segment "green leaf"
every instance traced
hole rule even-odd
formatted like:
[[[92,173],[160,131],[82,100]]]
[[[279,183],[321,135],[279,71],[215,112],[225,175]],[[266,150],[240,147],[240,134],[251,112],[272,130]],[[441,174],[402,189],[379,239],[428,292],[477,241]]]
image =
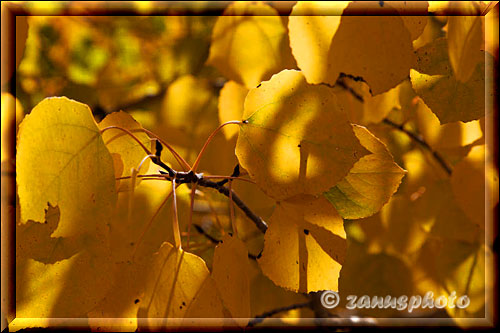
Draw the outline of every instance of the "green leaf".
[[[369,150],[372,154],[363,157],[353,166],[348,175],[327,192],[325,193],[325,197],[332,203],[343,218],[348,219],[355,219],[367,217],[374,214],[382,208],[383,206],[397,190],[406,171],[399,167],[393,160],[393,158],[386,146],[365,128],[361,126],[353,125],[354,131],[363,146]]]

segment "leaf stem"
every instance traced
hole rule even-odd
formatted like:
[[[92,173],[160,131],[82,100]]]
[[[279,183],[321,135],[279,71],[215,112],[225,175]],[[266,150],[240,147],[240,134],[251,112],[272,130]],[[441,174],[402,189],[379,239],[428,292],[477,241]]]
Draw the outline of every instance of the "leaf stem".
[[[177,249],[181,249],[181,240],[179,224],[178,219],[176,189],[176,181],[175,177],[172,181],[173,204],[173,226],[174,244]]]
[[[151,155],[152,154],[150,150],[146,147],[144,145],[132,132],[127,129],[123,128],[119,126],[109,126],[105,128],[100,130],[100,132],[101,134],[108,130],[113,129],[117,129],[122,131],[126,133],[134,139],[143,149],[148,155]]]
[[[208,145],[212,140],[215,135],[225,126],[231,124],[237,124],[239,125],[243,122],[239,121],[228,121],[218,126],[211,134],[206,140],[204,145],[200,151],[193,165],[190,170],[191,170],[196,173],[196,170],[200,162],[200,160]]]

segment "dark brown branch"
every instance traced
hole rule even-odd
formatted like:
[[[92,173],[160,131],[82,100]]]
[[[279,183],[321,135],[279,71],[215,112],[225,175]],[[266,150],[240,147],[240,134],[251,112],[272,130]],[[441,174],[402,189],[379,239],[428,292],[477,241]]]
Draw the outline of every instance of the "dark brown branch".
[[[265,221],[253,212],[241,199],[233,190],[232,192],[232,198],[234,202],[247,216],[251,220],[252,220],[259,230],[263,233],[267,232],[268,227]],[[216,189],[220,193],[228,197],[229,197],[229,190],[226,186],[222,186],[215,182],[202,178],[197,181],[197,185],[201,186]]]
[[[383,121],[384,124],[386,124],[403,132],[407,135],[413,140],[419,144],[427,150],[432,153],[433,156],[446,172],[448,175],[452,175],[452,170],[450,166],[446,162],[442,156],[434,150],[432,148],[421,136],[408,130],[404,128],[403,124],[399,125],[386,118]]]
[[[271,317],[279,313],[301,308],[310,307],[311,304],[308,300],[308,302],[289,305],[289,306],[279,308],[269,311],[257,316],[254,319],[250,320],[247,326],[251,327],[261,322],[266,318]]]
[[[452,171],[451,167],[449,166],[441,155],[434,150],[432,148],[421,136],[408,130],[404,128],[403,124],[399,125],[386,118],[382,122],[403,132],[409,136],[413,140],[429,151],[446,172],[449,175],[451,175]],[[364,101],[363,97],[356,93],[352,88],[348,86],[344,80],[345,76],[356,81],[361,81],[365,82],[362,78],[354,77],[345,74],[339,76],[339,78],[335,84],[343,88],[347,91],[352,94],[352,96],[358,100],[363,103]]]

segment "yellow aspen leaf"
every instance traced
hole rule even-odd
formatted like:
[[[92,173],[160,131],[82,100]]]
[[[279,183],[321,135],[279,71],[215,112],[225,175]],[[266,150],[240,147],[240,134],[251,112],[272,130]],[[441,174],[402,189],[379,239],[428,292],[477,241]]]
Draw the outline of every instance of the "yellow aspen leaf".
[[[489,86],[485,92],[485,65],[486,61],[485,56],[488,60],[492,57],[487,53],[481,52],[481,58],[467,82],[462,82],[457,79],[450,63],[447,39],[440,38],[420,48],[416,51],[417,57],[417,61],[414,67],[416,70],[411,69],[410,74],[413,89],[422,98],[425,103],[437,116],[441,124],[458,121],[466,122],[484,117],[485,113],[485,96],[494,96]]]
[[[485,116],[485,106],[484,102],[485,96],[493,96],[493,91],[489,90],[485,92],[484,59],[476,68],[474,72],[468,81],[464,83],[460,82],[452,75],[428,75],[420,73],[414,70],[410,72],[413,89],[422,98],[425,103],[437,116],[442,124],[458,121],[466,122],[478,119]]]
[[[448,19],[447,39],[448,43],[449,58],[457,81],[464,83],[468,81],[474,72],[476,65],[480,63],[483,54],[480,50],[483,43],[484,46],[482,23],[483,25],[483,18],[480,14],[478,5],[473,2],[468,2],[466,6],[462,8],[461,15],[451,16]]]
[[[197,256],[175,248],[170,243],[164,243],[154,258],[150,268],[150,278],[147,283],[143,302],[138,312],[138,317],[157,318],[162,318],[160,327],[168,327],[172,324],[170,320],[185,318],[223,318],[223,306],[214,282],[204,261]],[[179,324],[178,320],[172,323]]]
[[[319,194],[329,189],[345,176],[356,161],[367,153],[356,137],[345,113],[338,107],[335,95],[330,87],[309,85],[300,71],[286,70],[276,75],[269,81],[263,82],[261,86],[250,90],[245,101],[244,122],[241,126],[236,147],[236,154],[240,163],[266,194],[278,200],[292,197],[298,194]]]
[[[220,124],[233,120],[241,120],[243,115],[244,101],[248,92],[247,88],[233,81],[227,81],[224,85],[220,92],[218,110]],[[230,139],[238,133],[238,126],[230,125],[224,127],[222,130],[226,139]]]
[[[350,122],[365,126],[371,124],[376,124],[381,122],[392,111],[401,109],[401,104],[399,98],[400,92],[400,88],[404,83],[393,88],[388,91],[375,96],[372,96],[369,91],[369,86],[362,82],[356,82],[352,80],[347,80],[349,81],[348,85],[363,98],[363,102],[353,96],[351,92],[341,87],[335,88],[339,106],[347,112]]]
[[[398,166],[393,160],[393,158],[384,143],[379,140],[364,127],[355,124],[353,128],[356,135],[362,145],[372,153],[363,157],[358,161],[354,165],[347,176],[339,182],[335,186],[325,193],[325,197],[333,204],[341,216],[346,219],[355,219],[367,217],[374,214],[381,209],[384,204],[388,202],[390,198],[397,190],[406,171]]]
[[[416,116],[416,121],[419,133],[420,133],[428,144],[435,149],[442,149],[467,146],[473,143],[483,136],[479,120],[472,121],[465,123],[459,121],[440,125],[439,119],[432,112],[420,98],[417,103]]]
[[[366,294],[372,302],[372,296],[383,296],[390,295],[394,297],[399,297],[403,295],[409,296],[413,294],[412,272],[406,263],[398,257],[382,253],[368,253],[365,247],[352,241],[349,246],[347,257],[340,276],[339,282],[340,306],[346,305],[348,295],[354,295],[358,296],[355,302],[362,302],[361,297]],[[367,307],[358,310],[365,315],[388,317],[400,311],[389,308],[382,309]]]
[[[246,318],[250,318],[250,292],[249,279],[250,269],[248,259],[248,252],[244,243],[239,239],[226,233],[219,245],[215,249],[212,267],[212,276],[218,291],[221,296],[223,304],[229,311],[234,319],[235,318],[240,326],[246,326],[248,322]],[[243,318],[239,321],[237,318]]]
[[[20,204],[21,220],[43,221],[47,203],[60,209],[60,222],[52,237],[67,237],[85,233],[98,234],[102,232],[107,218],[112,214],[116,200],[113,160],[105,145],[89,108],[85,105],[63,97],[43,99],[20,124],[16,163],[17,167],[17,181]]]
[[[448,299],[455,292],[455,304],[461,296],[466,295],[471,303],[465,309],[446,307],[446,311],[455,318],[466,318],[477,317],[484,318],[484,306],[487,298],[491,301],[494,294],[491,283],[487,285],[486,272],[486,263],[493,260],[491,250],[478,243],[473,244],[451,239],[440,239],[432,238],[422,247],[413,269],[416,283],[415,287],[424,294],[431,290],[436,298],[442,295]]]
[[[429,232],[431,236],[443,239],[452,239],[470,243],[476,242],[482,233],[478,225],[475,224],[466,216],[453,197],[452,189],[448,178],[435,182],[423,188],[419,198],[416,195],[410,196],[410,200],[414,201],[413,219],[417,220],[420,225]]]
[[[89,325],[94,328],[99,328],[100,331],[135,331],[137,327],[137,315],[139,308],[142,304],[145,285],[147,279],[150,266],[150,259],[142,259],[141,261],[125,262],[114,263],[115,274],[117,277],[113,282],[113,284],[104,295],[103,299],[88,312],[89,321]],[[109,322],[109,318],[113,318],[114,322]],[[109,326],[108,330],[104,329]]]
[[[217,99],[213,89],[208,80],[197,78],[191,75],[186,75],[179,78],[171,84],[168,88],[164,98],[161,113],[162,121],[167,125],[185,132],[190,139],[202,137],[205,139],[213,130],[217,125]]]
[[[289,22],[288,26],[291,50],[308,83],[317,84],[327,81],[328,55],[332,39],[340,23],[341,15],[343,10],[349,2],[345,1],[317,1],[313,2],[305,1],[299,1],[293,8],[289,18]]]
[[[432,75],[448,75],[452,74],[452,69],[449,61],[447,39],[445,38],[439,38],[417,49],[416,52],[417,60],[414,69],[421,73]]]
[[[411,40],[413,41],[417,39],[423,32],[426,26],[427,22],[427,17],[428,11],[427,9],[429,5],[427,1],[392,1],[388,4],[397,10],[399,14],[400,14],[405,26],[411,34]]]
[[[277,11],[271,7],[262,3],[237,2],[228,6],[222,15],[218,18],[213,31],[209,57],[207,64],[215,66],[224,76],[249,88],[255,87],[263,80],[269,79],[271,75],[287,68],[295,68],[288,41],[287,31]]]
[[[416,207],[416,203],[407,194],[396,194],[390,200],[378,213],[368,218],[358,220],[354,222],[361,230],[364,243],[369,253],[377,253],[381,252],[392,255],[399,256],[403,255],[406,256],[411,255],[417,252],[428,237],[428,232],[425,231],[419,211]],[[350,240],[351,238],[351,228],[347,231]]]
[[[410,69],[415,60],[411,39],[411,35],[400,16],[354,16],[367,10],[367,3],[357,2],[352,2],[344,11],[340,24],[332,40],[328,55],[328,83],[334,85],[340,73],[362,78],[370,85],[373,96],[389,90],[397,85],[407,77]],[[397,14],[396,10],[384,3],[384,8],[388,15]],[[378,7],[379,3],[373,2],[368,5]]]
[[[498,170],[490,163],[485,163],[486,154],[485,145],[473,147],[468,155],[454,167],[451,179],[452,188],[454,196],[467,217],[483,228],[485,225],[485,210],[492,210],[498,202]],[[485,206],[485,189],[488,193],[489,203]]]
[[[16,265],[16,318],[74,318],[83,317],[89,311],[104,297],[106,292],[111,286],[113,279],[112,266],[109,256],[104,247],[99,245],[86,248],[67,259],[61,260],[51,264],[47,264],[31,259],[17,260]]]
[[[130,176],[132,168],[138,168],[140,163],[147,154],[144,150],[131,136],[119,129],[109,129],[102,133],[102,138],[113,158],[115,169],[115,178],[121,177]],[[143,127],[127,113],[121,111],[108,114],[98,125],[99,129],[102,130],[111,126],[116,126],[127,129],[133,133],[145,147],[149,149],[154,153],[152,142],[149,137],[143,132],[139,130]],[[145,174],[149,166],[150,161],[148,158],[143,164],[140,170],[139,174]],[[118,181],[119,185],[118,189],[121,191],[128,189],[129,181]],[[140,184],[140,178],[137,177],[136,184]]]
[[[59,237],[55,238],[50,236],[58,226],[60,214],[58,207],[51,207],[49,206],[46,211],[45,219],[45,223],[41,223],[30,221],[24,224],[16,224],[16,260],[31,258],[46,264],[48,263],[52,264],[58,261],[69,258],[81,250],[86,241],[80,237],[71,237],[65,238]]]
[[[345,239],[346,235],[343,226],[343,220],[331,205],[323,197],[317,198],[310,196],[299,196],[290,201],[279,202],[272,216],[269,221],[270,225],[265,235],[264,249],[258,262],[263,272],[267,276],[277,285],[296,292],[309,292],[321,290],[337,290],[339,273],[343,263],[347,245]]]

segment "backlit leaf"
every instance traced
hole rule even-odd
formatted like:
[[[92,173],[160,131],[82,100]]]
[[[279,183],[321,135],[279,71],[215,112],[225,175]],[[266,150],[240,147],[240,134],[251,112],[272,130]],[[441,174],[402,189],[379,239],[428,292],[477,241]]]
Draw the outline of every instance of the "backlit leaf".
[[[451,181],[454,196],[467,217],[483,228],[485,225],[486,210],[491,210],[498,202],[498,171],[489,163],[485,165],[485,145],[473,147],[467,157],[457,164],[453,170]],[[488,205],[485,206],[485,196],[488,195]]]
[[[263,80],[269,79],[271,75],[287,68],[294,68],[288,41],[287,31],[276,10],[269,6],[261,3],[237,2],[228,6],[224,12],[218,19],[213,30],[209,59],[207,63],[214,66],[229,79],[244,85],[248,88],[252,88],[256,86]]]
[[[372,154],[365,156],[355,163],[348,175],[327,192],[325,193],[325,197],[333,204],[341,216],[346,219],[355,219],[369,216],[377,212],[389,199],[397,189],[405,173],[393,160],[392,156],[385,145],[369,132],[366,128],[356,125],[353,128],[356,135],[364,147],[369,150]]]
[[[175,248],[170,243],[164,243],[159,252],[155,256],[150,268],[150,278],[146,288],[144,299],[138,313],[138,317],[163,318],[160,327],[166,327],[170,325],[169,319],[179,319],[187,317],[194,318],[223,318],[223,307],[214,282],[203,260],[195,255]]]
[[[276,199],[289,198],[301,193],[318,194],[330,188],[346,175],[355,162],[367,153],[360,144],[354,133],[345,113],[337,106],[335,95],[330,87],[309,85],[299,71],[283,71],[257,88],[251,89],[245,101],[244,119],[247,122],[241,125],[236,148],[236,154],[240,163],[266,194]]]
[[[48,98],[39,103],[23,121],[20,127],[17,151],[17,181],[22,221],[32,220],[40,222],[44,220],[44,210],[48,203],[59,206],[61,216],[59,226],[53,233],[52,237],[63,237],[86,233],[99,233],[106,219],[112,212],[116,199],[113,160],[103,141],[90,110],[86,105],[62,97],[60,98]]]
[[[354,295],[358,296],[356,301],[360,301],[360,298],[364,295],[368,295],[371,301],[373,296],[383,296],[390,295],[394,297],[399,297],[403,295],[413,295],[412,274],[407,264],[402,260],[397,257],[383,253],[368,253],[364,247],[356,243],[349,244],[347,257],[340,276],[339,282],[340,304],[345,306],[348,295]],[[372,316],[380,316],[387,317],[398,312],[393,309],[381,309],[368,307],[359,309],[362,313]]]
[[[492,96],[493,92],[489,90],[485,92],[485,57],[491,58],[489,54],[481,53],[480,61],[466,82],[460,82],[453,73],[448,55],[448,46],[445,39],[438,39],[433,42],[421,48],[416,51],[417,57],[416,70],[411,70],[410,75],[413,88],[418,95],[422,98],[427,106],[436,114],[439,119],[441,124],[457,121],[467,122],[473,120],[479,119],[485,115],[484,103],[485,95]]]
[[[327,81],[328,55],[332,39],[340,23],[342,11],[347,6],[348,2],[324,1],[311,2],[307,1],[299,1],[293,8],[292,12],[289,18],[289,33],[291,49],[299,67],[309,83],[316,84]]]
[[[412,85],[417,94],[423,99],[426,104],[437,116],[442,124],[457,121],[461,121],[465,122],[478,119],[485,116],[484,101],[485,92],[484,69],[484,62],[477,66],[473,74],[467,82],[463,83],[456,80],[453,76],[447,75],[429,75],[423,74],[411,69],[411,77]],[[488,92],[488,96],[493,93]]]
[[[399,14],[400,14],[405,26],[411,34],[411,41],[416,40],[423,32],[425,28],[427,23],[428,5],[428,1],[392,1],[388,4],[397,10]]]
[[[248,91],[248,89],[234,81],[227,81],[220,92],[218,108],[220,124],[233,120],[241,120],[243,115],[244,101]],[[238,127],[234,125],[227,125],[222,130],[226,139],[230,139],[238,133]]]
[[[263,273],[271,279],[277,285],[296,292],[309,292],[321,290],[337,290],[339,273],[344,259],[346,247],[345,234],[342,219],[331,205],[323,198],[317,199],[311,196],[303,196],[291,201],[279,202],[269,222],[270,226],[265,235],[264,249],[261,257],[258,261]]]
[[[130,176],[132,167],[136,169],[147,154],[139,144],[130,136],[121,130],[117,129],[110,129],[102,133],[102,137],[107,147],[113,158],[115,167],[115,177],[121,177]],[[146,148],[150,149],[154,155],[153,145],[150,139],[144,132],[137,131],[143,127],[127,113],[121,111],[108,114],[98,125],[99,129],[102,130],[107,127],[114,126],[118,126],[126,129],[132,132]],[[148,158],[142,165],[139,174],[145,174],[149,166],[150,161]],[[120,182],[120,190],[128,189],[128,181],[124,182]],[[140,178],[137,178],[136,184],[140,183]]]
[[[375,2],[368,3],[352,2],[344,11],[339,27],[332,40],[328,56],[329,67],[328,72],[328,83],[335,84],[340,72],[357,77],[362,77],[369,85],[373,94],[377,95],[394,87],[407,77],[415,58],[411,42],[411,36],[401,17],[397,16],[349,16],[353,15],[359,15],[366,12],[368,6],[380,6]],[[388,15],[397,13],[395,9],[391,9],[390,4],[385,3],[384,8]]]
[[[447,32],[449,57],[455,76],[456,80],[464,83],[468,81],[473,73],[477,64],[481,62],[482,52],[480,52],[481,46],[484,42],[482,25],[483,19],[479,14],[479,10],[474,2],[468,2],[468,8],[462,8],[462,15],[456,16],[450,16],[448,19],[448,28]]]
[[[114,277],[112,273],[110,260],[104,248],[94,246],[83,250],[67,259],[47,264],[31,259],[17,260],[16,275],[16,317],[21,318],[62,318],[67,317],[72,318],[83,317],[104,297],[106,290],[110,287]]]
[[[226,234],[223,238],[221,243],[216,247],[214,254],[212,274],[215,284],[225,306],[229,311],[233,318],[250,318],[250,298],[249,277],[250,269],[248,259],[248,252],[243,242],[239,239]],[[246,326],[247,320],[237,321],[242,326]]]

